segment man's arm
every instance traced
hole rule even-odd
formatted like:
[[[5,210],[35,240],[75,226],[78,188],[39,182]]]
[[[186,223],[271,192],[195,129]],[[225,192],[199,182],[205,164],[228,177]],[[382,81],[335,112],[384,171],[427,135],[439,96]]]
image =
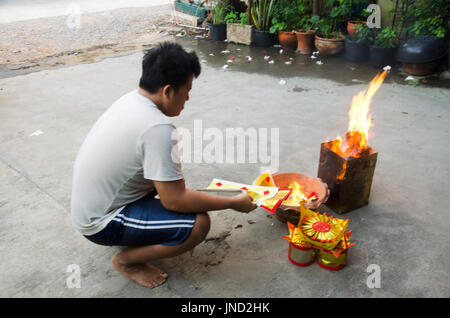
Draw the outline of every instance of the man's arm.
[[[189,213],[204,212],[216,210],[221,210],[230,208],[240,212],[248,213],[256,208],[256,205],[252,203],[252,199],[249,195],[245,194],[238,195],[234,197],[223,197],[209,194],[189,189],[186,189],[184,179],[174,181],[153,181],[160,198],[162,204],[166,209],[181,212]]]

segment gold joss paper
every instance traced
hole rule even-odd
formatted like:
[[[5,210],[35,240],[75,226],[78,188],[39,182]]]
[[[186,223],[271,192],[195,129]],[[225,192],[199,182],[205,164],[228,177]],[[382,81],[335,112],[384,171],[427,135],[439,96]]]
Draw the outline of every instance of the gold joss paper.
[[[311,264],[315,258],[318,265],[328,270],[337,270],[341,269],[346,265],[348,248],[355,244],[349,242],[352,231],[345,233],[348,223],[348,219],[344,220],[330,217],[325,214],[321,214],[305,208],[301,205],[301,215],[298,227],[288,222],[289,236],[282,237],[290,242],[288,254],[288,259],[294,264],[300,266],[307,266]]]
[[[348,219],[345,220],[329,217],[325,214],[322,215],[306,208],[302,204],[301,209],[301,215],[299,223],[299,228],[304,240],[314,247],[331,250],[337,246],[344,235],[348,225]]]

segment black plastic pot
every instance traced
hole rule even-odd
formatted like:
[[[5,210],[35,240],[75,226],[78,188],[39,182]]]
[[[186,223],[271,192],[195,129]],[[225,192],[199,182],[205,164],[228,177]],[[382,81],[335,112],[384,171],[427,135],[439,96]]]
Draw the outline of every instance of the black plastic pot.
[[[408,63],[424,63],[434,61],[442,58],[446,56],[448,52],[448,47],[444,40],[431,35],[424,35],[409,39],[399,47],[397,54],[397,60]]]
[[[268,31],[259,30],[255,30],[254,39],[254,46],[261,47],[270,47],[274,45],[275,43],[275,36]]]
[[[346,39],[345,42],[345,56],[346,60],[353,62],[359,62],[366,61],[369,57],[369,47],[364,43],[359,43],[355,41],[349,40],[351,39]]]
[[[396,48],[389,48],[370,46],[370,62],[373,67],[380,68],[388,65],[393,66],[395,65],[395,58]]]
[[[225,22],[224,22],[220,24],[215,24],[209,23],[207,24],[209,29],[209,36],[211,40],[216,41],[224,41],[226,38],[226,26],[227,26]]]
[[[343,35],[347,35],[348,34],[347,29],[347,21],[345,20],[341,21],[336,21],[336,26],[337,32],[341,32]]]

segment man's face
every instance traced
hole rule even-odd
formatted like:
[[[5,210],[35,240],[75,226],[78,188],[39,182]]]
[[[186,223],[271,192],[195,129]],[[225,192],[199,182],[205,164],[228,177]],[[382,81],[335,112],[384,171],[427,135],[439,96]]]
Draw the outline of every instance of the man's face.
[[[189,100],[189,93],[192,87],[193,79],[193,74],[188,79],[185,84],[180,86],[176,92],[172,87],[168,92],[164,99],[165,101],[164,114],[170,117],[178,116],[184,108],[184,105],[187,100]]]

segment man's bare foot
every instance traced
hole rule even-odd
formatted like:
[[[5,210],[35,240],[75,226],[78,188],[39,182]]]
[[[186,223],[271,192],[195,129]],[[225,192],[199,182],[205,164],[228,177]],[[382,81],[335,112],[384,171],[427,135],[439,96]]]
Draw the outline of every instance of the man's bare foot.
[[[121,264],[114,257],[111,261],[113,267],[122,274],[129,279],[137,283],[142,286],[149,288],[153,288],[158,286],[164,283],[168,276],[165,272],[155,266],[151,264],[145,263],[140,264],[128,265]]]

